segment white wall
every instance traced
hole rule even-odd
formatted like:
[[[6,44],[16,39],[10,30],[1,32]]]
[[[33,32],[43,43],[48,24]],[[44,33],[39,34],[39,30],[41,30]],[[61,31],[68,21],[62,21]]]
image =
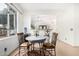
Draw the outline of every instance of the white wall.
[[[67,7],[67,9],[62,11],[58,14],[57,15],[56,19],[57,17],[57,24],[56,22],[57,28],[57,32],[58,30],[59,35],[58,39],[63,41],[71,45],[74,45],[74,4],[68,4]],[[71,31],[71,28],[73,28],[73,31]]]
[[[31,15],[30,15],[26,13],[24,15],[24,26],[22,26],[27,28],[27,32],[31,32],[30,31],[31,26],[30,28],[31,25]],[[24,32],[24,27],[23,30]]]
[[[79,46],[79,4],[75,3],[77,4],[71,4],[67,6],[68,8],[62,12],[60,12],[57,16],[57,30],[59,34],[59,39],[73,46]],[[72,27],[73,31],[70,30]]]
[[[75,46],[79,46],[79,4],[74,4],[74,17],[75,15],[74,22],[75,22],[74,27],[74,37],[75,35],[74,40],[74,44]]]
[[[12,51],[18,47],[18,37],[15,35],[13,36],[8,37],[0,38],[0,56],[2,56],[9,55]],[[7,51],[5,53],[4,49],[7,48]]]
[[[17,13],[17,33],[19,33],[23,32],[24,28],[23,30],[24,23],[23,14],[20,14],[18,11]]]

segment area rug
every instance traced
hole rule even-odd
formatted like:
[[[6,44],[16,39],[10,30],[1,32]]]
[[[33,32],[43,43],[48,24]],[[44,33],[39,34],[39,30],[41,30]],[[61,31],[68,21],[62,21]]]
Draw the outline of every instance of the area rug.
[[[53,56],[53,53],[49,52],[51,51],[45,50],[46,51],[42,50],[40,50],[42,51],[38,50],[26,51],[23,49],[20,50],[20,55],[18,51],[15,55],[16,56]]]

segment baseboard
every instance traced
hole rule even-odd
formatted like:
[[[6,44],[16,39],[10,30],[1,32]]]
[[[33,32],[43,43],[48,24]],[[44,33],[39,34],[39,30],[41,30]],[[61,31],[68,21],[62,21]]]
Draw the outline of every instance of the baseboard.
[[[58,40],[65,44],[73,47],[79,47],[79,44],[74,44],[76,43],[73,44],[66,42],[62,40]]]
[[[8,56],[12,56],[10,55],[18,49],[18,48],[18,47],[14,49]]]
[[[69,43],[62,40],[57,40],[65,44],[73,47],[73,45]]]

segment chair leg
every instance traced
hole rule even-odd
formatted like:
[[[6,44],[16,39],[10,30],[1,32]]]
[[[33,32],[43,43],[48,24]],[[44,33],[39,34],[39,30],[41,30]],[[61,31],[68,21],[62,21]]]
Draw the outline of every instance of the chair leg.
[[[28,45],[27,50],[27,54],[29,57],[29,49],[30,47]]]
[[[20,55],[20,46],[19,48],[19,57]]]
[[[25,57],[26,55],[26,47],[24,47],[25,53]]]
[[[29,49],[27,49],[27,54],[29,57]]]
[[[51,52],[50,53],[52,57],[52,54],[53,50],[51,48]]]
[[[29,45],[29,50],[32,51],[34,49],[32,48],[33,46],[32,44],[30,47]]]
[[[22,47],[24,50],[24,55],[22,56],[25,56],[25,47],[24,46]]]
[[[41,55],[41,47],[42,43],[39,43],[40,51],[40,57]]]
[[[56,47],[54,50],[54,56],[56,56]]]
[[[32,48],[33,48],[34,51],[34,43]]]
[[[45,52],[46,50],[44,48],[42,49],[43,51],[44,56],[45,56]]]

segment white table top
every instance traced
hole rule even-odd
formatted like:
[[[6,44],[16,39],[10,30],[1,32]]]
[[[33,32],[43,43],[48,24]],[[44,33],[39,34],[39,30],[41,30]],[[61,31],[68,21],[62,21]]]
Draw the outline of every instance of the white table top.
[[[25,38],[27,39],[25,40],[32,41],[39,40],[46,39],[46,37],[44,36],[36,36],[38,37],[34,36],[30,36]]]

